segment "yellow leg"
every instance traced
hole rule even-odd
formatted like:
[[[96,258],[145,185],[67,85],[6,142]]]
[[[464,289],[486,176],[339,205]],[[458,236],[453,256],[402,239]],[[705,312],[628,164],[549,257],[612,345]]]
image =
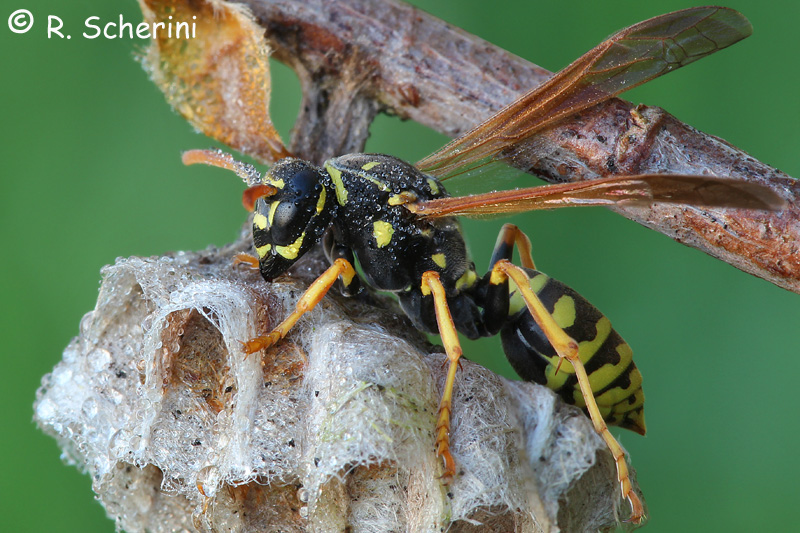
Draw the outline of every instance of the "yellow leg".
[[[452,410],[452,395],[456,373],[462,353],[455,326],[446,299],[445,290],[436,271],[428,271],[423,274],[421,287],[423,295],[433,294],[438,329],[447,354],[449,366],[442,396],[439,407],[435,441],[437,456],[442,458],[444,465],[444,471],[441,479],[446,483],[450,482],[455,474],[455,462],[450,452],[450,417]]]
[[[320,302],[339,276],[343,278],[345,285],[348,285],[356,274],[352,265],[345,259],[339,258],[321,275],[311,284],[296,305],[296,310],[287,317],[267,335],[255,338],[243,343],[245,353],[250,354],[271,346],[286,336],[302,315],[311,310]]]
[[[519,253],[521,263],[524,268],[536,269],[532,256],[532,247],[531,242],[527,235],[519,229],[516,225],[507,223],[503,225],[499,234],[495,248],[502,247],[506,249],[512,250],[515,244]],[[509,260],[511,255],[509,251]]]
[[[525,271],[505,260],[501,260],[493,267],[491,275],[491,283],[503,283],[507,277],[512,280],[523,297],[532,316],[558,354],[562,361],[567,360],[574,368],[583,398],[596,432],[603,438],[615,461],[619,483],[623,497],[629,501],[632,510],[630,521],[637,523],[642,519],[644,511],[641,501],[633,491],[624,452],[619,444],[609,431],[596,403],[586,371],[578,355],[578,344],[560,328],[530,286],[530,281]]]
[[[234,256],[234,265],[246,264],[249,268],[259,270],[259,262],[258,258],[249,254],[245,253],[239,253]]]

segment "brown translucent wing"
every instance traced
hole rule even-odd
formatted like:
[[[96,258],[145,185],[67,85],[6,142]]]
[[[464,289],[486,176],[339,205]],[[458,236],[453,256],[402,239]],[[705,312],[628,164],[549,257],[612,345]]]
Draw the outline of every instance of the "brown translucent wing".
[[[632,88],[731,45],[753,33],[748,19],[736,11],[721,7],[699,7],[678,11],[653,18],[624,29],[604,41],[538,87],[523,96],[469,132],[417,163],[419,169],[442,179],[463,173],[483,165],[493,156],[559,120],[579,112]]]
[[[406,205],[409,210],[425,217],[437,217],[455,215],[475,216],[518,213],[524,211],[579,206],[613,205],[630,206],[648,206],[654,203],[688,204],[699,207],[726,207],[775,211],[784,209],[786,201],[768,186],[739,180],[706,176],[663,174],[648,174],[629,176],[617,176],[581,182],[558,184],[458,197],[451,197],[413,203]]]

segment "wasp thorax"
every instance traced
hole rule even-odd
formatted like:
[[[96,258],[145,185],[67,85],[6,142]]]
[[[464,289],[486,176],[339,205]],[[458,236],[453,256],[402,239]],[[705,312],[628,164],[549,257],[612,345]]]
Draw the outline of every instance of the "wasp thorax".
[[[331,185],[326,173],[308,162],[297,159],[287,158],[276,163],[265,176],[263,182],[278,189],[276,194],[257,200],[253,223],[253,236],[262,276],[270,280],[284,272],[311,247],[318,242],[331,221],[335,205],[331,200],[334,195],[329,193]]]

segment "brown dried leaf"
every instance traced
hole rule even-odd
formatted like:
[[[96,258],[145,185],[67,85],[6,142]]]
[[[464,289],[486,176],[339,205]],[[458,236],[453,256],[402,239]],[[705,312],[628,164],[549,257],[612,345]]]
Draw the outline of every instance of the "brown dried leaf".
[[[146,23],[195,22],[193,38],[169,38],[166,31],[157,31],[143,61],[153,80],[164,93],[169,104],[201,132],[264,163],[272,163],[288,154],[270,119],[269,109],[270,93],[269,50],[263,38],[263,30],[255,21],[247,8],[237,4],[230,4],[216,0],[202,1],[180,0],[139,0]]]

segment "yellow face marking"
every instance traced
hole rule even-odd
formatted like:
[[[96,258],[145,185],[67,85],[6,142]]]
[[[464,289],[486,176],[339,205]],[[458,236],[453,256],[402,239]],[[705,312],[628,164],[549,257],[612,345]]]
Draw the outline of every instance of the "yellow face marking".
[[[390,243],[395,230],[390,223],[385,221],[375,221],[373,225],[373,235],[379,248],[382,248]]]
[[[316,205],[316,214],[320,214],[324,208],[324,207],[326,200],[326,190],[323,186],[322,189]]]
[[[303,242],[305,235],[304,231],[294,242],[287,246],[282,246],[276,245],[275,248],[278,254],[279,254],[286,259],[291,260],[296,259],[298,255]]]
[[[342,206],[346,205],[348,193],[343,183],[340,170],[336,168],[329,163],[325,163],[325,169],[331,177],[336,191],[337,202]]]
[[[475,283],[477,279],[477,275],[475,271],[471,269],[465,271],[463,275],[456,281],[456,287],[458,290],[462,290],[466,288],[472,287]]]
[[[377,161],[373,161],[365,164],[361,167],[363,170],[368,171],[381,163]]]
[[[253,223],[255,227],[261,230],[265,230],[268,224],[267,219],[263,214],[256,212],[253,218]]]
[[[436,253],[431,256],[431,258],[436,265],[443,269],[445,269],[447,264],[445,254],[443,253]]]
[[[564,295],[555,303],[552,315],[558,325],[563,329],[570,327],[575,324],[576,315],[576,311],[574,299],[570,296]]]
[[[259,258],[263,258],[267,256],[270,252],[272,248],[272,244],[268,244],[258,247],[256,247],[256,251]]]
[[[271,202],[270,205],[268,216],[268,221],[270,226],[273,224],[274,216],[277,208],[280,203],[281,202],[276,200],[276,201]]]
[[[437,183],[434,179],[428,177],[427,182],[429,187],[432,193],[432,194],[436,195],[439,194],[440,190]]]

